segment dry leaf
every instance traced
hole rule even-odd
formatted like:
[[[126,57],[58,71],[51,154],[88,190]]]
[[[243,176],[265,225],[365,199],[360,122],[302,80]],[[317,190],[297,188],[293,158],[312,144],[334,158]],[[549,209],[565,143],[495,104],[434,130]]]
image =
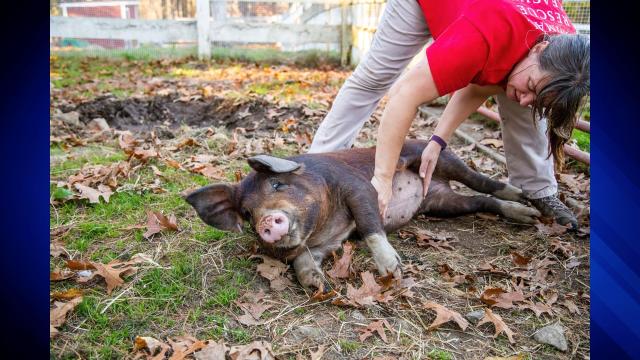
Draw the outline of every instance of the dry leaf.
[[[149,356],[154,356],[150,359],[155,360],[165,359],[165,355],[171,348],[170,346],[154,338],[150,337],[144,337],[136,336],[134,343],[134,352],[144,351],[148,353]]]
[[[55,336],[58,332],[56,328],[62,325],[66,320],[66,315],[70,312],[82,301],[82,296],[71,299],[69,302],[63,303],[58,301],[54,302],[54,307],[50,311],[50,337]]]
[[[80,183],[75,183],[74,185],[80,192],[80,199],[89,199],[89,203],[100,203],[99,197],[103,197],[107,204],[112,193],[111,189],[108,187],[103,185],[99,185],[99,190],[94,189],[88,186],[84,185]]]
[[[226,354],[229,349],[225,344],[223,340],[216,342],[209,340],[206,346],[199,351],[195,352],[194,356],[196,360],[226,360]]]
[[[362,343],[368,338],[373,335],[374,332],[377,332],[381,339],[386,343],[388,342],[385,331],[385,326],[388,330],[393,332],[392,328],[385,318],[384,319],[372,322],[364,329],[358,329],[362,332],[359,338]]]
[[[265,341],[255,341],[249,344],[240,346],[235,346],[231,347],[229,354],[231,360],[275,360],[276,358],[272,350],[271,345]]]
[[[547,313],[551,316],[553,316],[553,312],[551,306],[548,305],[541,302],[537,302],[527,301],[523,304],[519,304],[518,308],[523,309],[528,309],[533,311],[538,319],[543,313]]]
[[[543,234],[547,236],[556,236],[564,234],[571,228],[571,224],[563,225],[558,224],[554,221],[551,226],[541,223],[536,223],[534,226]]]
[[[527,266],[531,259],[530,257],[526,257],[514,251],[515,252],[511,252],[512,260],[515,265],[520,266]]]
[[[514,306],[513,302],[521,302],[525,301],[524,295],[520,292],[515,291],[513,292],[506,292],[500,288],[488,288],[480,295],[480,300],[485,303],[492,306],[497,307],[508,309]]]
[[[169,218],[165,217],[161,212],[153,211],[147,211],[147,231],[143,235],[145,238],[149,239],[151,236],[160,232],[163,230],[167,230],[178,231],[178,228],[175,215],[170,215]]]
[[[113,289],[124,284],[124,280],[120,277],[131,275],[138,271],[136,265],[146,260],[140,257],[133,257],[129,262],[123,262],[116,260],[114,260],[107,264],[105,264],[94,262],[90,262],[90,265],[96,270],[90,276],[78,279],[76,280],[80,283],[88,282],[96,276],[100,276],[105,279],[107,287],[107,294],[111,294]]]
[[[363,282],[362,286],[357,289],[350,284],[347,284],[347,290],[346,299],[341,298],[333,301],[332,303],[336,305],[350,305],[358,307],[368,305],[373,305],[377,297],[381,295],[383,287],[376,283],[375,279],[372,273],[368,271],[360,273]]]
[[[69,271],[58,271],[60,270],[56,271],[50,272],[50,281],[59,281],[71,278],[75,275],[73,272]]]
[[[479,143],[483,145],[488,145],[492,146],[496,148],[500,148],[504,146],[503,141],[498,139],[495,139],[488,138],[481,140]]]
[[[434,302],[429,301],[424,303],[422,308],[434,310],[436,313],[436,319],[429,325],[428,330],[433,330],[437,328],[441,325],[452,320],[455,321],[464,332],[469,324],[467,320],[459,313],[451,310],[445,307]]]
[[[249,258],[261,258],[264,262],[256,267],[259,274],[270,281],[270,285],[272,289],[277,290],[283,290],[287,287],[293,285],[289,279],[282,276],[287,270],[289,266],[275,259],[262,255],[253,255]]]
[[[353,245],[348,241],[343,244],[343,256],[338,260],[334,253],[334,263],[332,269],[328,270],[326,274],[335,279],[344,278],[349,278],[351,273],[351,264],[353,253]]]
[[[495,327],[495,331],[494,338],[498,336],[503,331],[513,345],[514,341],[513,336],[515,334],[506,324],[498,314],[494,314],[489,308],[484,308],[485,314],[483,318],[478,322],[477,327],[488,322],[492,323]]]
[[[82,296],[83,293],[82,290],[76,288],[72,288],[64,291],[55,292],[51,294],[51,298],[57,300],[69,300]]]

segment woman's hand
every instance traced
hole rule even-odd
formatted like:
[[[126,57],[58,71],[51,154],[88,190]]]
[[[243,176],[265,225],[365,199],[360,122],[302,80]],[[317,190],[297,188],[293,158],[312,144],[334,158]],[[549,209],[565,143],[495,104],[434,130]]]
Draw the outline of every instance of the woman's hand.
[[[387,206],[391,200],[392,194],[392,179],[383,179],[379,177],[374,175],[375,176],[371,179],[371,183],[376,190],[378,194],[378,203],[380,214],[384,220]]]
[[[423,151],[421,158],[421,165],[419,170],[419,174],[423,179],[423,197],[426,197],[434,170],[436,166],[439,155],[441,151],[441,146],[434,141],[430,141],[427,146]]]

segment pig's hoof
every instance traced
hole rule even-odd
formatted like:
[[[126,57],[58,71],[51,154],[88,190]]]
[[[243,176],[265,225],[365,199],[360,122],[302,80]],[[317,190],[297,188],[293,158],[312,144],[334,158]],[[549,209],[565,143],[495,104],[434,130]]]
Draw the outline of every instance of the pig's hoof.
[[[402,271],[401,258],[395,251],[391,252],[386,252],[378,256],[376,260],[376,264],[380,275],[385,276],[389,274],[393,274],[395,278],[399,273],[401,277]]]
[[[316,290],[324,292],[330,291],[331,287],[324,277],[320,272],[311,270],[303,274],[299,279],[300,283],[307,289]]]
[[[508,201],[503,201],[500,205],[501,210],[504,216],[519,222],[531,224],[538,222],[536,218],[541,216],[541,213],[537,209],[530,207],[524,205],[516,202]]]
[[[494,192],[492,195],[500,199],[512,201],[525,202],[526,200],[524,197],[522,190],[512,185],[505,183],[505,188]]]

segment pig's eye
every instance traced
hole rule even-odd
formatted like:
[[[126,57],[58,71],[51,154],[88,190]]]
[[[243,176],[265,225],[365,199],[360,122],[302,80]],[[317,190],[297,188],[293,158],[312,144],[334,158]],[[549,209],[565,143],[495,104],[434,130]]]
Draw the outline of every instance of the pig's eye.
[[[251,220],[251,213],[246,209],[242,209],[241,214],[241,215],[244,219]]]
[[[272,185],[272,188],[273,186],[274,190],[279,191],[285,190],[288,186],[288,185],[278,182],[274,182]]]

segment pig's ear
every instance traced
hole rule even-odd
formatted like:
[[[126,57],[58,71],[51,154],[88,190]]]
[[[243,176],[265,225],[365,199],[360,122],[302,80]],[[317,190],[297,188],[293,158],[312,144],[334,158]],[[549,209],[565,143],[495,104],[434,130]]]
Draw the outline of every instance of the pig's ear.
[[[243,221],[235,202],[234,197],[237,187],[232,185],[224,184],[217,184],[198,189],[185,197],[185,200],[194,207],[199,217],[207,224],[219,229],[229,231],[241,232]]]
[[[249,158],[248,161],[249,165],[255,170],[259,172],[284,173],[288,173],[293,172],[299,169],[302,164],[289,160],[266,155],[260,155]]]

